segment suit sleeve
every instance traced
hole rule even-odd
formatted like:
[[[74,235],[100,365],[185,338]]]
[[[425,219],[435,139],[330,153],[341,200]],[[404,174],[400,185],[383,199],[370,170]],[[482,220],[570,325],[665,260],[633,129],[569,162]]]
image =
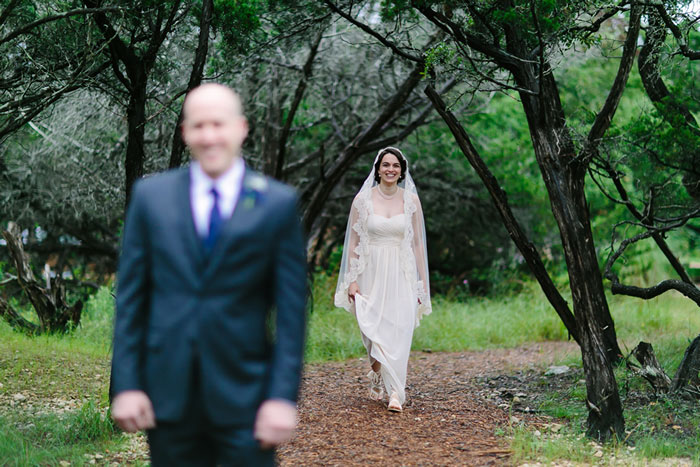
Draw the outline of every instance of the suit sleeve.
[[[145,198],[141,193],[141,184],[137,183],[134,187],[131,203],[127,211],[122,240],[122,247],[119,261],[116,302],[116,313],[114,331],[112,369],[112,384],[111,393],[115,395],[126,390],[144,390],[141,380],[149,297],[149,246],[144,202]]]
[[[292,196],[286,205],[285,212],[281,214],[282,222],[276,251],[274,272],[275,278],[274,283],[275,303],[277,311],[276,324],[276,336],[273,349],[271,373],[267,399],[285,399],[293,402],[297,400],[303,362],[305,331],[307,288],[305,243],[298,212],[296,196]]]

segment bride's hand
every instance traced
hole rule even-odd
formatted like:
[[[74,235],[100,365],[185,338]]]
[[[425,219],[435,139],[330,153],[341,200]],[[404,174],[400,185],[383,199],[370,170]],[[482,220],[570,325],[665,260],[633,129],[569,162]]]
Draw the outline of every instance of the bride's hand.
[[[352,282],[354,283],[351,283],[348,289],[348,296],[350,300],[354,302],[355,298],[355,294],[360,292],[358,284],[356,282]]]

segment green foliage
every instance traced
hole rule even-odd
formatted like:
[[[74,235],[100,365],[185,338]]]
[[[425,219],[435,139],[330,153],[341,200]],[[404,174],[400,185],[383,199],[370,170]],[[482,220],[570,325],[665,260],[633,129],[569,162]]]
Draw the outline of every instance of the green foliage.
[[[79,335],[80,339],[90,343],[96,347],[101,347],[106,351],[110,351],[113,331],[114,315],[114,305],[113,288],[104,286],[100,288],[96,294],[89,299],[83,311],[80,328],[77,332]]]
[[[451,134],[446,134],[439,125],[428,125],[419,130],[404,145],[405,152],[411,161],[411,173],[416,183],[425,217],[430,272],[446,280],[432,283],[433,290],[441,294],[448,293],[450,288],[459,287],[464,279],[473,280],[480,271],[504,269],[498,263],[508,264],[512,253],[511,242],[486,192],[462,153],[454,146]],[[475,130],[479,134],[494,129],[484,125]],[[494,284],[483,284],[489,288]]]
[[[215,10],[213,27],[221,31],[227,47],[234,53],[241,53],[246,50],[252,40],[251,36],[262,34],[260,30],[261,24],[261,16],[268,8],[268,0],[215,0],[214,5]]]
[[[394,20],[401,14],[408,11],[412,11],[412,3],[415,3],[408,0],[381,0],[381,16],[382,20],[387,21]]]
[[[700,146],[700,135],[683,125],[669,123],[656,112],[651,112],[630,123],[626,129],[628,143],[623,150],[624,154],[617,163],[627,170],[634,181],[633,189],[638,198],[650,202],[649,196],[653,196],[656,214],[661,217],[677,216],[700,201],[700,187],[686,187],[683,181],[685,175],[693,175],[696,170],[697,151]],[[696,193],[696,201],[688,193]],[[671,101],[668,105],[674,106]],[[700,176],[694,175],[699,180]]]
[[[121,152],[125,127],[119,116],[123,99],[108,72],[88,91],[75,93],[35,121],[45,137],[30,128],[5,141],[0,156],[0,201],[4,206],[0,221],[21,219],[24,225],[46,226],[54,246],[77,241],[65,231],[90,230],[90,238],[80,247],[116,245],[124,199]],[[410,159],[426,215],[429,251],[434,289],[457,301],[470,301],[474,292],[519,291],[528,274],[481,185],[442,123],[433,121],[400,143]],[[356,3],[352,13],[373,15],[379,10],[385,23],[371,25],[395,41],[417,47],[428,35],[416,6],[429,5],[481,37],[502,45],[504,27],[518,27],[535,44],[538,25],[550,51],[556,50],[555,74],[569,125],[581,140],[604,101],[617,69],[619,45],[625,32],[621,14],[595,34],[568,30],[575,18],[582,22],[581,13],[607,6],[602,0],[579,2],[559,0],[516,1],[509,4],[487,0],[472,2],[466,9],[463,2],[386,0],[362,10]],[[307,55],[306,39],[328,23],[321,20],[329,11],[318,2],[295,2],[280,0],[216,0],[214,49],[210,63],[210,72],[242,88],[253,125],[248,150],[250,165],[257,165],[256,156],[268,148],[263,125],[278,126],[273,110],[285,117],[299,72],[277,64],[301,66]],[[560,242],[531,142],[528,125],[516,92],[490,92],[498,88],[470,69],[468,61],[450,40],[441,41],[426,52],[426,69],[461,79],[451,94],[453,108],[507,194],[516,215],[543,256],[551,275],[564,277]],[[320,54],[292,127],[301,129],[291,138],[286,151],[291,163],[323,147],[326,154],[288,177],[289,182],[304,190],[342,146],[330,138],[340,130],[349,134],[376,116],[390,96],[391,85],[404,78],[409,67],[352,27],[343,30],[335,16],[324,38]],[[654,198],[672,210],[692,202],[681,170],[659,167],[653,154],[660,154],[669,165],[690,167],[699,146],[697,139],[662,120],[645,97],[638,74],[634,69],[604,149],[626,176],[624,181],[637,203],[645,200],[651,187],[660,187]],[[186,2],[192,11],[168,40],[155,68],[150,92],[147,172],[163,169],[179,103],[169,103],[186,81],[190,56],[174,53],[193,49],[199,5]],[[73,65],[77,57],[97,46],[91,17],[77,17],[69,21],[53,23],[37,35],[24,37],[28,53],[17,57],[19,41],[6,49],[7,72],[18,64],[34,67],[66,56]],[[629,219],[623,206],[611,204],[589,178],[586,189],[599,256],[603,261],[614,223]],[[335,217],[329,226],[329,242],[340,243],[351,198],[366,172],[372,153],[350,169],[328,203],[325,215]],[[698,112],[697,65],[668,55],[664,75],[674,94],[682,97],[693,112]],[[133,38],[148,37],[148,20],[164,1],[112,2],[122,8],[117,24],[136,27]],[[15,27],[52,12],[81,4],[77,1],[41,3],[23,0],[4,26]],[[623,268],[633,280],[642,281],[653,266],[647,258],[650,250],[646,245],[628,253]],[[690,234],[675,243],[681,256],[691,256],[698,237]],[[479,61],[478,73],[512,84],[507,77]],[[95,340],[107,337],[84,322],[82,332],[95,332]],[[700,35],[692,30],[687,40],[697,49]],[[334,127],[341,115],[357,116]],[[493,25],[493,32],[484,27],[479,17]],[[400,118],[398,129],[411,120]],[[332,257],[328,270],[338,268]]]
[[[292,32],[302,23],[316,16],[322,16],[326,13],[323,5],[312,1],[284,0],[214,0],[214,14],[212,27],[221,33],[222,39],[217,45],[223,53],[225,60],[245,60],[256,53],[251,54],[251,49],[256,50],[260,56],[265,54],[265,49],[272,44],[284,43],[287,36],[294,36],[289,42],[285,43],[285,48],[296,48],[310,30],[309,26],[302,26],[300,30]],[[217,66],[227,67],[225,63],[219,63],[220,57],[213,57],[213,63]]]
[[[463,62],[463,58],[455,53],[454,49],[444,42],[440,42],[440,43],[429,49],[424,53],[425,68],[423,72],[423,78],[430,76],[433,69],[440,65],[444,66],[449,65],[460,66]]]

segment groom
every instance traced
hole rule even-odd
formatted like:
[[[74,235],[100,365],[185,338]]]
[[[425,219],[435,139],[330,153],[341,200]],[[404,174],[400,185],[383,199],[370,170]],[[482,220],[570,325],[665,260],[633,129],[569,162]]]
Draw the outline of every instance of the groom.
[[[220,84],[206,84],[192,90],[185,99],[182,135],[195,161],[188,167],[140,180],[134,187],[124,229],[119,269],[112,369],[112,415],[119,426],[129,432],[147,429],[153,466],[202,465],[274,465],[274,447],[290,438],[296,423],[296,404],[302,364],[305,317],[306,282],[304,242],[293,190],[247,169],[239,153],[248,130],[239,97],[230,89]]]

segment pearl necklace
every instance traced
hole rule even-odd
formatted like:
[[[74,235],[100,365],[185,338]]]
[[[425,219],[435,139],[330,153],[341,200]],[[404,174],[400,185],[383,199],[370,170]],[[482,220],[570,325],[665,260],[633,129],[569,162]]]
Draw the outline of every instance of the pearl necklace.
[[[387,200],[390,200],[394,198],[398,192],[398,186],[397,188],[391,195],[387,196],[382,190],[379,186],[377,188],[379,195],[383,198]]]

